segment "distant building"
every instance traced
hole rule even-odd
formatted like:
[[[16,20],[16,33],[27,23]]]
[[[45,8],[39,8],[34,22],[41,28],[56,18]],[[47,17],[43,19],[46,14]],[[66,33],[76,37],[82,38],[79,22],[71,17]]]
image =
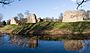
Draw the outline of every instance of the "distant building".
[[[62,22],[75,22],[88,20],[88,15],[86,11],[82,10],[74,10],[72,11],[65,11],[64,14]]]
[[[31,12],[27,17],[27,23],[37,23],[37,16],[35,14],[31,14]]]
[[[17,20],[14,18],[13,17],[10,21],[10,24],[13,24],[18,25],[18,20]]]
[[[26,18],[27,18],[27,23],[36,23],[44,20],[40,18],[42,17],[37,18],[36,14],[29,13],[31,14],[28,14]]]

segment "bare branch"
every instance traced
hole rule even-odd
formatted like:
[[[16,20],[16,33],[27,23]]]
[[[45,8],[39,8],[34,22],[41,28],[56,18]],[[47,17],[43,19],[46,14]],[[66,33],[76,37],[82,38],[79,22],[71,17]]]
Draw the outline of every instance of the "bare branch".
[[[10,4],[16,0],[0,0],[0,3],[4,5]],[[20,1],[22,0],[17,0]]]
[[[90,1],[90,0],[83,0],[80,2],[77,1],[79,0],[76,0],[77,5],[78,5],[76,9],[77,9],[84,3],[88,1]]]

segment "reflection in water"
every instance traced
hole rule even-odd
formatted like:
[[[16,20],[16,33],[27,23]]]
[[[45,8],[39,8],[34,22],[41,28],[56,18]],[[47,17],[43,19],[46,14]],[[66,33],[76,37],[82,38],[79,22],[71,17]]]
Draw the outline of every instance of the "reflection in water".
[[[79,52],[80,53],[90,53],[90,40],[64,40],[64,46],[65,50],[78,50]]]
[[[15,53],[15,51],[18,51],[20,53],[90,53],[90,40],[67,40],[57,41],[53,41],[49,40],[51,41],[47,40],[49,41],[45,40],[39,40],[39,42],[36,38],[38,37],[28,38],[17,36],[11,36],[11,37],[8,35],[2,35],[4,36],[0,37],[0,52],[1,53],[2,50],[3,52],[6,48],[6,51],[12,51],[12,49]],[[10,52],[12,53],[14,52],[12,52]],[[27,51],[29,52],[26,52]]]
[[[30,39],[28,45],[30,48],[34,48],[38,47],[38,40],[36,39]]]
[[[11,43],[15,45],[22,46],[20,47],[25,47],[36,48],[38,45],[38,40],[37,39],[29,38],[25,38],[17,36],[13,36],[11,39]]]
[[[10,36],[9,36],[5,34],[4,33],[2,37],[0,37],[0,46],[3,45],[8,45],[9,44]]]
[[[67,50],[81,50],[79,49],[83,48],[83,44],[81,40],[64,40],[64,48]]]
[[[83,47],[79,52],[82,53],[90,53],[90,40],[82,40],[83,44],[84,44]]]

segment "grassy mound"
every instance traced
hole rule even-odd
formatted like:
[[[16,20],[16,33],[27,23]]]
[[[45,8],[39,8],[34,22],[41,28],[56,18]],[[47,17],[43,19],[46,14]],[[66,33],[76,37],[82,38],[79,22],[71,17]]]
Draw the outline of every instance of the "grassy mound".
[[[10,33],[15,29],[17,28],[17,25],[7,25],[5,26],[0,28],[0,31],[3,33]]]
[[[44,30],[42,31],[47,30],[53,30],[51,29],[58,27],[56,28],[60,28],[57,26],[61,23],[55,22],[39,22],[35,24],[28,24],[30,23],[26,24],[25,24],[17,28],[13,31],[13,33],[18,34],[27,34],[31,31],[37,30],[40,31]]]
[[[17,25],[19,26],[15,25],[8,25],[2,28],[0,28],[0,30],[5,31],[12,30],[12,33],[15,34],[28,34],[33,31],[33,33],[37,33],[35,34],[40,33],[45,33],[43,32],[48,31],[48,33],[50,33],[49,31],[51,30],[54,32],[50,32],[53,33],[55,32],[53,31],[57,31],[57,32],[62,30],[69,31],[73,33],[74,32],[80,32],[80,33],[85,31],[89,31],[90,27],[90,22],[72,22],[68,23],[54,22],[39,22],[34,24],[28,23],[26,23],[22,25]]]

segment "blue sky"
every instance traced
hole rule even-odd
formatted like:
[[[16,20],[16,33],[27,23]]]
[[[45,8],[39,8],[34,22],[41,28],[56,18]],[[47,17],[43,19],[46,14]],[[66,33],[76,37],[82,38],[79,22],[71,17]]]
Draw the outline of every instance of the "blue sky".
[[[23,0],[19,2],[17,1],[9,5],[2,7],[2,5],[0,5],[0,13],[2,13],[4,15],[3,20],[6,20],[11,18],[15,16],[19,13],[23,13],[23,15],[25,11],[28,10],[31,12],[33,12],[39,17],[55,17],[55,18],[59,17],[60,13],[62,13],[66,10],[72,10],[76,8],[76,4],[75,4],[74,0],[73,1],[71,0]],[[87,9],[85,10],[89,9],[88,10],[90,9],[90,5],[89,7],[90,3],[89,5],[90,2],[88,2],[87,3],[83,5],[83,9]]]

